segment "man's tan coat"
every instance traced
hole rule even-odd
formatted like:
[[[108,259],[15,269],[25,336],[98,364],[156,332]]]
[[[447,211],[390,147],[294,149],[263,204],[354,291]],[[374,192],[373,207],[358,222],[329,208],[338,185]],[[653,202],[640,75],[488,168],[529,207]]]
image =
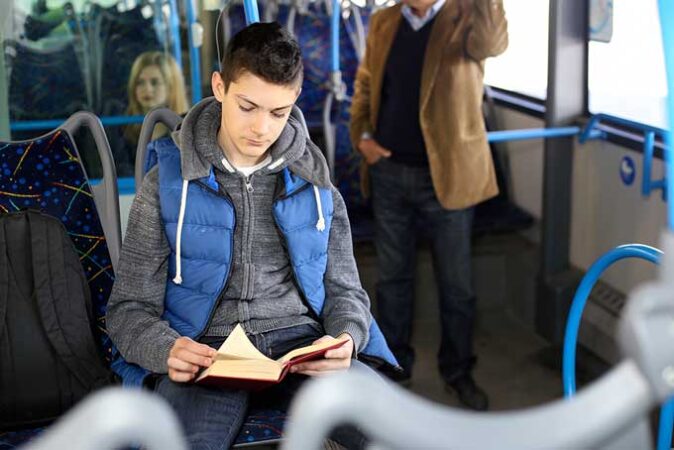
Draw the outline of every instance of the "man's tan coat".
[[[440,202],[446,209],[460,209],[469,207],[496,195],[498,191],[492,159],[486,137],[482,111],[484,59],[502,53],[508,45],[507,24],[501,0],[446,0],[433,25],[423,64],[420,91],[420,124],[427,150],[434,188]],[[356,148],[363,132],[374,132],[377,122],[384,72],[390,49],[402,17],[401,4],[376,12],[371,18],[365,55],[357,73],[351,116],[351,139]],[[361,170],[362,182],[365,194],[368,190],[367,170]]]

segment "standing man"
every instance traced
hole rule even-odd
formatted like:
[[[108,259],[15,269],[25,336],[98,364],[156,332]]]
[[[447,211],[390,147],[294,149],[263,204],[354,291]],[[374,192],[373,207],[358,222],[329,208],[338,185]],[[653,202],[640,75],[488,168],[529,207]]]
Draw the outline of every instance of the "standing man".
[[[438,356],[440,372],[449,390],[455,392],[463,405],[476,410],[487,410],[488,398],[470,376],[476,359],[472,349],[475,309],[475,299],[471,283],[471,229],[474,205],[496,195],[498,190],[482,114],[483,77],[484,59],[501,53],[508,47],[507,27],[502,0],[403,0],[401,4],[377,12],[371,19],[365,57],[358,70],[351,114],[351,139],[364,158],[363,187],[371,192],[375,219],[379,277],[377,292],[379,320],[387,340],[404,371],[391,376],[398,381],[410,381],[415,352],[410,345],[413,309],[416,238],[415,223],[423,224],[430,234],[435,276],[438,285],[442,334]]]

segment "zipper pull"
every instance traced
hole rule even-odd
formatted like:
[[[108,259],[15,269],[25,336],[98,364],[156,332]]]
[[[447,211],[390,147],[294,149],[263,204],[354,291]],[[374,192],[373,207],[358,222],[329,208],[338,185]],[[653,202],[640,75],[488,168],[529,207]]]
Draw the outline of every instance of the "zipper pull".
[[[254,190],[251,181],[251,177],[245,177],[245,182],[246,188],[249,193],[252,193]]]

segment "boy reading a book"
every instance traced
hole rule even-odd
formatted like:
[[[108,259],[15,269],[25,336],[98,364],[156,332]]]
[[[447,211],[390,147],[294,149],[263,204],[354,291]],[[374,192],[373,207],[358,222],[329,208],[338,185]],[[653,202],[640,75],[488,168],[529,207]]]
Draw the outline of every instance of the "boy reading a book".
[[[288,397],[303,378],[347,369],[355,363],[354,357],[397,365],[370,313],[368,296],[361,286],[353,254],[352,241],[344,201],[331,182],[325,160],[291,111],[300,91],[303,69],[300,50],[294,38],[276,23],[256,23],[242,30],[228,43],[220,71],[212,74],[213,96],[193,105],[178,130],[158,150],[158,164],[146,175],[132,206],[115,285],[108,306],[107,331],[123,357],[112,365],[127,385],[151,385],[175,407],[193,448],[227,448],[232,444],[243,422],[252,394],[245,390],[209,387],[194,382],[200,370],[212,365],[216,350],[239,323],[259,351],[273,360],[294,349],[333,337],[347,340],[343,346],[327,351],[323,358],[292,366],[290,378],[258,395]]]

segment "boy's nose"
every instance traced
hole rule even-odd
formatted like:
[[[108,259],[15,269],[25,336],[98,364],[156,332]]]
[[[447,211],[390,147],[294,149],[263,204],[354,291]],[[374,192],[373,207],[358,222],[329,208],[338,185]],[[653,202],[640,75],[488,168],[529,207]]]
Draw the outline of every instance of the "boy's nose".
[[[269,119],[264,116],[267,114],[260,114],[253,123],[251,128],[252,132],[258,136],[262,136],[268,133],[270,127],[270,123]]]

